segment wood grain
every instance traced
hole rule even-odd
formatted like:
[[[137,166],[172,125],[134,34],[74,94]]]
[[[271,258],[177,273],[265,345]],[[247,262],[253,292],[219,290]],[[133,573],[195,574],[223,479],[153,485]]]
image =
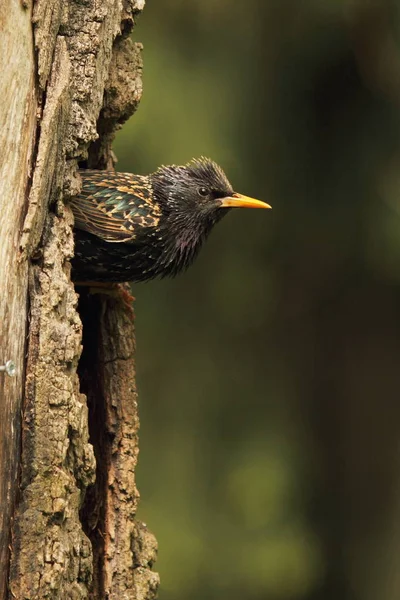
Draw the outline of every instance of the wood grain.
[[[0,286],[1,293],[0,308],[0,365],[11,359],[15,362],[17,370],[15,378],[11,378],[0,372],[0,598],[5,598],[10,537],[10,527],[18,478],[18,464],[20,448],[20,418],[23,394],[24,366],[27,326],[27,261],[19,262],[19,238],[26,205],[32,157],[35,139],[36,119],[35,70],[30,10],[23,8],[22,4],[11,0],[3,0],[0,4],[0,92],[1,96],[0,111]]]

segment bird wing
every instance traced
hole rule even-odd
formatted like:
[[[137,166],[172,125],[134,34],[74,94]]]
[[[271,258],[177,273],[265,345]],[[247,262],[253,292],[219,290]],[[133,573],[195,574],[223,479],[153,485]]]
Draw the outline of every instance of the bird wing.
[[[75,218],[75,227],[95,235],[106,241],[113,242],[132,242],[143,227],[157,227],[161,214],[160,206],[154,202],[152,187],[149,177],[135,175],[128,173],[117,173],[109,171],[80,170],[83,184],[81,193],[72,199],[70,204]]]

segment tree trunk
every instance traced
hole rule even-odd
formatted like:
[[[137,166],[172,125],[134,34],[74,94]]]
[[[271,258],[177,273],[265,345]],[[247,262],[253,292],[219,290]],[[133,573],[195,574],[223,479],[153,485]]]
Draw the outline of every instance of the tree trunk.
[[[13,360],[17,366],[15,378],[0,371],[0,599],[78,598],[147,600],[155,597],[159,577],[149,569],[156,555],[156,542],[146,528],[134,519],[137,501],[135,470],[138,451],[138,420],[135,384],[133,314],[118,300],[103,296],[82,295],[80,302],[70,279],[69,260],[73,253],[72,216],[67,199],[79,191],[80,181],[76,174],[77,164],[112,168],[111,142],[116,128],[133,113],[141,96],[141,47],[129,39],[135,16],[143,7],[143,0],[105,0],[101,3],[55,0],[38,0],[33,7],[11,0],[5,0],[0,8],[2,83],[0,183],[1,288],[0,325],[0,361]],[[83,322],[83,354],[81,359]]]

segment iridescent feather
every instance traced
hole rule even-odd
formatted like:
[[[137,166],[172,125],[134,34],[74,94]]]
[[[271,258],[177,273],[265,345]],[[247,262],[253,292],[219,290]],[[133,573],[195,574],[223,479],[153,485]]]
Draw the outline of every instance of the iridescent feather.
[[[81,194],[77,197],[72,199],[71,206],[74,213],[76,228],[90,233],[97,236],[106,241],[116,243],[133,241],[140,227],[157,227],[161,214],[159,205],[154,203],[152,185],[148,176],[135,175],[128,173],[117,173],[105,171],[86,170],[82,172],[83,185]]]

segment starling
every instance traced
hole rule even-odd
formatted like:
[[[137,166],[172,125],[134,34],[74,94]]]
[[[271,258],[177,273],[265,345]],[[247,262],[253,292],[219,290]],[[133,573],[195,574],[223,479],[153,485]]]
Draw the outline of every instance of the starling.
[[[83,184],[80,195],[72,199],[71,206],[75,220],[75,256],[72,262],[73,278],[76,282],[93,282],[114,283],[126,281],[145,281],[156,277],[173,276],[190,265],[213,227],[232,207],[271,208],[268,204],[242,195],[235,192],[222,169],[214,162],[204,157],[182,166],[162,166],[155,172],[147,176],[96,170],[80,170]]]

